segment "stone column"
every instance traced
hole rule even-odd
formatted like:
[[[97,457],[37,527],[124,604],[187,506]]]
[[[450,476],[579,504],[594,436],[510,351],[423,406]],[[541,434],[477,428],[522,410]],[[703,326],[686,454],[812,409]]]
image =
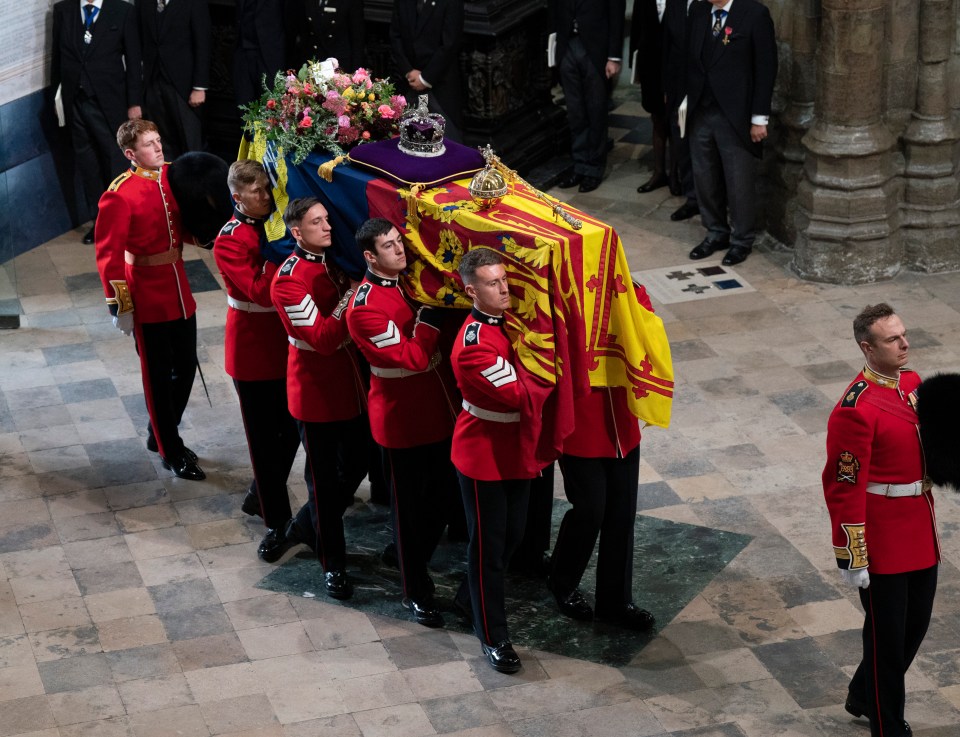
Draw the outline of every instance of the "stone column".
[[[792,268],[803,278],[834,283],[865,283],[893,277],[901,268],[902,250],[899,235],[899,203],[902,186],[897,174],[896,140],[883,121],[882,112],[886,12],[891,0],[823,0],[820,44],[817,56],[817,86],[814,125],[801,141],[806,151],[803,177],[798,187],[797,239]],[[917,24],[908,16],[893,21],[902,24]]]
[[[796,221],[796,190],[802,173],[805,154],[801,141],[813,122],[816,91],[816,58],[820,12],[820,0],[792,0],[780,15],[783,21],[777,35],[788,44],[783,60],[782,84],[786,89],[786,105],[778,119],[779,129],[773,150],[766,153],[774,156],[773,166],[766,167],[770,195],[766,207],[768,213],[766,226],[769,232],[782,243],[793,244],[797,240]]]
[[[905,254],[904,259],[906,267],[920,271],[942,271],[960,268],[960,203],[958,199],[958,131],[949,100],[948,75],[952,53],[955,19],[953,0],[919,0],[919,63],[916,103],[911,119],[903,136],[905,164],[904,175],[905,190],[902,211],[902,238]]]

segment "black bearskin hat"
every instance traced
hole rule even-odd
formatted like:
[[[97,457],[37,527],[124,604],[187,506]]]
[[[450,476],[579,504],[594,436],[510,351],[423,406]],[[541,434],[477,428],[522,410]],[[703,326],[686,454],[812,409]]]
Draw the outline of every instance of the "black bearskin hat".
[[[927,475],[936,485],[950,485],[960,492],[960,445],[958,431],[960,419],[960,374],[938,374],[924,381],[917,390],[917,410]]]
[[[196,237],[198,243],[211,244],[225,223],[230,219],[233,209],[233,204],[227,183],[228,164],[219,157],[206,152],[195,151],[183,154],[170,164],[168,175],[171,188],[180,210],[184,230]]]

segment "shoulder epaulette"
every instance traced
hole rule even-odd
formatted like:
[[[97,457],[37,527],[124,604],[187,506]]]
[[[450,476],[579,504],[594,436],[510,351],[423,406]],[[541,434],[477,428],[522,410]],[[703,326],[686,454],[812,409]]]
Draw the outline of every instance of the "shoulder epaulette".
[[[844,396],[840,406],[849,408],[856,407],[858,399],[864,391],[868,388],[869,382],[863,379],[852,385]]]
[[[240,225],[239,221],[235,219],[230,219],[222,228],[219,235],[224,235],[228,236],[232,234],[236,228]]]
[[[298,256],[290,256],[283,264],[278,272],[277,276],[282,277],[291,275],[295,267],[299,260]]]
[[[354,297],[353,302],[353,306],[365,306],[367,299],[372,287],[371,283],[364,283],[358,288]]]
[[[478,321],[476,321],[469,324],[465,329],[463,341],[464,346],[478,345],[480,341],[480,330],[483,324]]]
[[[116,177],[111,183],[108,188],[108,191],[116,191],[122,183],[132,176],[132,172],[128,169]]]

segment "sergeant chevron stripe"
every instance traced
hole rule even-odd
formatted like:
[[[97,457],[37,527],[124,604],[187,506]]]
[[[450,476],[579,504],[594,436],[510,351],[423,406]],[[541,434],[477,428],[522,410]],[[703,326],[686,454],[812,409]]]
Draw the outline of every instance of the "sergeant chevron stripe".
[[[370,341],[378,348],[386,348],[400,343],[400,333],[394,322],[390,320],[386,329],[383,333],[370,337]]]
[[[311,296],[308,293],[298,305],[285,306],[284,309],[290,320],[292,326],[314,326],[318,312],[316,305]]]
[[[488,379],[495,387],[499,387],[517,380],[516,373],[513,365],[500,356],[494,364],[481,372],[481,375]]]

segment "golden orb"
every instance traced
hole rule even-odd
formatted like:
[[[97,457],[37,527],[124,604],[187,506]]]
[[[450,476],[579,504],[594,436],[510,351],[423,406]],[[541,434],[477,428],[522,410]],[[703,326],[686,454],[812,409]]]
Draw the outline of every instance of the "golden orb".
[[[508,186],[503,176],[496,168],[486,167],[473,176],[469,188],[471,196],[476,204],[483,209],[495,206],[501,202],[508,192]]]

